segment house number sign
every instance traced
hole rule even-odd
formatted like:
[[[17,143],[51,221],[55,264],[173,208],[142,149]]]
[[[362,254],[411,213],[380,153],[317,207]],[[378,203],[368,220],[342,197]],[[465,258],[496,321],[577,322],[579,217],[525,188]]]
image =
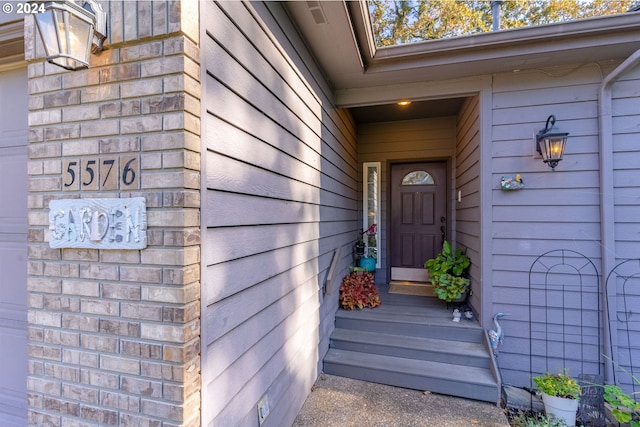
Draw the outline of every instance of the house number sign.
[[[129,190],[139,188],[139,160],[138,156],[128,155],[113,157],[94,157],[71,159],[64,160],[63,165],[63,191],[106,190]]]
[[[50,247],[55,248],[131,249],[144,249],[147,245],[147,225],[146,202],[144,196],[134,198],[75,199],[51,200],[49,206],[49,217]]]

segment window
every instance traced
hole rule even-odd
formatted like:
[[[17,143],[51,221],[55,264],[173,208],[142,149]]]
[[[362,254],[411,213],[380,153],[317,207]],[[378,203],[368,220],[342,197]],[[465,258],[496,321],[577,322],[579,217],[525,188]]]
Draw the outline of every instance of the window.
[[[434,185],[435,183],[434,179],[428,172],[424,171],[412,171],[405,175],[402,180],[402,186],[415,185]]]
[[[374,230],[363,237],[366,244],[365,253],[368,256],[372,256],[376,258],[376,268],[380,268],[380,258],[378,257],[380,244],[380,216],[380,162],[369,162],[363,164],[363,230]]]

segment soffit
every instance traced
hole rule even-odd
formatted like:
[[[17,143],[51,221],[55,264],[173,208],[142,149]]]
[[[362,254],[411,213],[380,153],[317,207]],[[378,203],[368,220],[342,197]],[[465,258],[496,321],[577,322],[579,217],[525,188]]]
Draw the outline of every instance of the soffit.
[[[310,2],[285,2],[288,10],[317,59],[336,93],[343,93],[339,98],[345,105],[350,104],[345,98],[344,93],[360,89],[369,90],[376,87],[454,79],[528,69],[625,58],[640,48],[640,12],[535,27],[481,34],[444,40],[435,40],[412,44],[377,49],[373,46],[364,2],[347,2],[340,1]],[[320,8],[325,19],[319,22],[311,9],[315,6]]]
[[[22,20],[5,23],[0,23],[0,69],[3,70],[19,61],[24,61],[24,24]]]

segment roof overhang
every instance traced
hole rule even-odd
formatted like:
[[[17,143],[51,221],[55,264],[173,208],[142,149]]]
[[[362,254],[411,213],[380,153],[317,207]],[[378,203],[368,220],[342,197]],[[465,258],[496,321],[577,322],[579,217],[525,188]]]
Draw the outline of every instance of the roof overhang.
[[[24,61],[24,21],[22,20],[15,21],[4,23],[0,23],[0,70],[3,70],[8,67],[14,67],[17,61]]]
[[[372,93],[373,88],[458,79],[538,68],[624,59],[640,48],[640,13],[636,12],[519,29],[499,31],[376,49],[373,39],[366,1],[326,1],[322,2],[287,2],[286,7],[313,52],[335,91],[337,104],[344,107],[377,104],[376,100],[370,96],[363,98],[360,92]],[[311,10],[315,6],[325,19],[319,20]]]

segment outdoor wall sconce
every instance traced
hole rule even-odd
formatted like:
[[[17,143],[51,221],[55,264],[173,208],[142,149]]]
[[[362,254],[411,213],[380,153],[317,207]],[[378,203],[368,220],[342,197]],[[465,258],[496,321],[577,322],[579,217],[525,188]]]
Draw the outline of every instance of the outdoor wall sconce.
[[[558,128],[554,127],[556,119],[554,115],[550,115],[548,118],[544,129],[540,130],[536,136],[536,151],[541,154],[543,161],[549,165],[554,171],[558,163],[562,160],[567,138],[570,133],[560,132]]]
[[[89,63],[90,52],[99,53],[103,48],[103,43],[106,38],[106,15],[101,6],[94,0],[88,0],[84,2],[82,7],[70,0],[62,0],[58,1],[47,1],[43,4],[44,12],[35,14],[36,22],[44,47],[47,61],[68,70],[75,70],[88,67]]]

